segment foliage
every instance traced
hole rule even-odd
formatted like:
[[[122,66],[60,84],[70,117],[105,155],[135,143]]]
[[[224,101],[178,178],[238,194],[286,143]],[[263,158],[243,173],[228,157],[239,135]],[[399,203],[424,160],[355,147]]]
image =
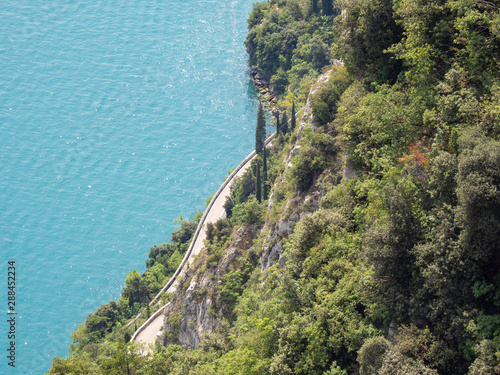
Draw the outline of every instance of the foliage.
[[[213,223],[208,223],[206,229],[206,239],[211,243],[224,243],[231,233],[232,229],[232,225],[229,219],[222,218]]]
[[[268,174],[267,159],[267,155],[268,151],[266,146],[264,146],[262,164],[263,162],[262,171],[262,195],[264,200],[267,200],[269,195],[269,187]]]
[[[331,61],[331,48],[333,41],[333,18],[339,12],[332,0],[323,0],[319,5],[317,0],[311,1],[288,0],[277,3],[269,2],[256,3],[248,19],[249,31],[245,43],[250,56],[250,63],[257,66],[264,77],[268,78],[276,94],[283,94],[292,89],[296,96],[304,88],[300,84],[300,80],[305,76],[317,76],[323,67],[329,65]]]
[[[259,103],[259,106],[257,116],[257,121],[255,135],[255,151],[257,154],[261,154],[263,150],[265,142],[266,136],[266,127],[262,103]]]
[[[125,373],[132,367],[137,374],[372,374],[497,374],[500,366],[500,255],[500,84],[499,75],[500,11],[496,2],[455,0],[402,0],[316,1],[280,0],[254,4],[248,22],[247,51],[263,78],[270,80],[295,119],[295,102],[304,104],[311,87],[316,87],[309,100],[315,120],[314,126],[301,123],[301,131],[288,135],[284,126],[266,153],[267,177],[273,189],[271,200],[260,203],[256,196],[257,161],[237,180],[226,203],[227,218],[207,226],[207,268],[216,267],[221,282],[214,290],[200,289],[196,297],[216,297],[226,318],[214,332],[204,334],[196,350],[174,345],[158,349],[153,358],[138,358],[136,347],[125,345],[119,327],[158,289],[185,250],[196,225],[182,222],[170,243],[152,247],[146,273],[131,272],[122,299],[99,307],[73,334],[72,356],[63,360],[55,358],[50,373]],[[219,265],[234,227],[248,224],[258,233],[246,255],[224,269]],[[345,64],[332,66],[328,80],[317,86],[315,78],[325,66],[331,65],[331,48]],[[181,313],[167,317],[172,326],[180,327]],[[277,262],[270,267],[259,259],[270,259],[271,252]],[[337,5],[344,11],[333,23]]]
[[[342,94],[349,85],[349,81],[346,75],[346,70],[342,67],[333,67],[329,77],[327,83],[323,85],[313,94],[311,106],[312,112],[314,116],[314,120],[317,125],[325,125],[332,121],[337,110],[337,104]]]
[[[256,169],[256,198],[259,203],[263,202],[262,201],[262,186],[261,173],[261,169],[260,160],[257,160]],[[265,147],[264,145],[263,152],[264,152]]]
[[[344,62],[347,69],[352,76],[368,83],[374,82],[381,83],[389,82],[394,83],[402,67],[400,61],[395,60],[394,56],[387,52],[387,48],[400,41],[403,31],[394,18],[393,1],[389,0],[382,0],[378,1],[364,0],[358,1],[340,0],[339,5],[343,11],[342,17],[336,17],[336,32],[338,36],[336,48],[338,54]]]
[[[296,155],[292,160],[292,166],[287,172],[291,180],[298,190],[303,191],[307,191],[312,185],[317,176],[328,167],[333,167],[336,163],[336,155],[338,148],[333,137],[327,133],[321,133],[308,133],[307,138],[307,142],[300,147]]]
[[[266,208],[265,202],[261,203],[254,197],[251,197],[247,202],[236,205],[233,210],[233,221],[237,224],[242,225],[240,224],[253,225],[260,226],[263,221]]]
[[[48,373],[50,375],[63,375],[67,374],[82,375],[98,375],[103,374],[98,365],[87,355],[77,355],[64,359],[62,359],[56,356],[53,360],[51,367]]]
[[[391,343],[383,337],[377,336],[379,337],[374,337],[367,340],[365,342],[358,352],[358,357],[357,359],[360,364],[360,374],[362,375],[376,373],[379,371],[382,366],[385,354],[389,351],[391,347]]]

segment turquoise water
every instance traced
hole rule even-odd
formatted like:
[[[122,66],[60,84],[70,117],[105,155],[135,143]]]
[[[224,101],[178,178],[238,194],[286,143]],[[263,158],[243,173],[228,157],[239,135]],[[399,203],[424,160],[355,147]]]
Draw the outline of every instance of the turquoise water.
[[[252,2],[247,0],[219,1],[196,0],[181,2],[170,0],[120,1],[8,0],[0,3],[0,238],[1,281],[7,279],[7,259],[16,260],[16,370],[8,368],[5,353],[0,360],[0,374],[42,374],[47,371],[54,356],[67,356],[72,332],[98,305],[119,297],[126,276],[134,267],[142,273],[150,247],[169,240],[175,218],[180,214],[188,216],[204,208],[205,200],[214,193],[227,173],[252,149],[257,105],[248,72],[243,42],[246,34],[246,21]],[[7,289],[5,280],[0,291],[1,310],[0,349],[7,353]]]

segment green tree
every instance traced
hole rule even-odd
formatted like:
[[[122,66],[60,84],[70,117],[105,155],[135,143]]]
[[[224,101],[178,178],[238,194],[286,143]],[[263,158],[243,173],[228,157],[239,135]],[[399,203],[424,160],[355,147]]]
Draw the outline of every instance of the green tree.
[[[99,375],[104,374],[99,367],[89,356],[84,354],[82,355],[78,354],[67,358],[54,357],[51,367],[47,375],[65,375],[69,374],[74,375]]]
[[[283,135],[284,134],[288,133],[289,129],[288,128],[288,118],[286,112],[284,110],[281,122],[281,127]]]
[[[318,14],[319,12],[318,4],[318,0],[311,0],[311,10],[312,14]]]
[[[458,217],[462,230],[460,234],[460,243],[468,257],[472,258],[479,267],[482,274],[478,274],[479,277],[493,278],[497,276],[500,265],[500,256],[498,252],[500,233],[500,142],[488,139],[478,129],[472,129],[463,134],[459,139],[459,144],[462,151],[458,158],[458,170],[457,177]]]
[[[251,197],[247,202],[240,204],[236,205],[233,211],[233,219],[236,224],[240,224],[253,225],[260,226],[263,222],[266,209],[265,203],[259,203],[255,197]]]
[[[103,363],[104,373],[112,375],[147,375],[146,369],[150,355],[145,353],[144,348],[139,344],[132,342],[127,343],[119,342],[115,351],[112,359],[108,360]]]
[[[403,184],[397,186],[385,185],[383,192],[383,203],[387,210],[387,216],[371,227],[366,236],[365,251],[367,259],[374,269],[374,277],[379,281],[381,292],[385,297],[386,304],[397,321],[407,321],[409,316],[419,316],[421,312],[410,305],[409,296],[417,292],[417,280],[414,279],[415,259],[413,248],[421,240],[422,229],[419,221],[412,209],[414,205],[412,197]]]
[[[266,127],[263,108],[262,103],[259,103],[258,111],[257,116],[257,122],[255,134],[255,150],[257,154],[261,154],[263,149],[265,140],[266,132]]]
[[[378,337],[374,337],[367,340],[365,342],[361,348],[358,352],[358,357],[357,359],[360,365],[360,371],[359,371],[361,375],[366,375],[378,373],[378,372],[381,367],[383,362],[383,358],[387,351],[391,350],[391,343],[383,337],[379,336]]]
[[[454,43],[453,13],[447,0],[402,0],[391,4],[390,12],[395,11],[394,18],[403,31],[399,41],[389,38],[394,45],[390,50],[398,59],[402,59],[405,65],[406,79],[414,86],[426,90],[437,83],[438,79],[448,70],[456,50]]]
[[[278,136],[281,132],[280,115],[279,110],[277,110],[275,115],[276,119],[276,133]]]
[[[138,272],[134,268],[134,270],[130,272],[125,281],[126,284],[122,293],[123,297],[128,299],[130,308],[136,302],[143,303],[149,300],[149,291],[147,286],[144,280]]]
[[[337,109],[339,104],[339,100],[344,92],[349,86],[350,82],[344,67],[333,67],[327,82],[321,85],[312,96],[311,107],[315,124],[320,125],[325,125],[332,121],[337,112]]]
[[[256,165],[256,198],[259,203],[261,203],[262,199],[262,185],[260,167],[260,159],[258,159]],[[265,145],[264,148],[265,150]]]
[[[322,0],[322,9],[323,15],[330,16],[332,16],[334,13],[333,3],[332,0]]]
[[[314,69],[319,70],[324,66],[325,66],[329,63],[331,58],[330,47],[325,43],[317,36],[314,36],[309,43],[309,48],[308,61],[310,61]]]
[[[280,67],[274,75],[272,76],[271,81],[272,88],[274,93],[280,95],[284,93],[286,89],[288,84],[288,80],[286,72]]]
[[[343,12],[341,17],[336,17],[337,50],[347,69],[354,77],[363,79],[370,83],[374,81],[380,83],[395,82],[402,67],[401,61],[395,60],[391,54],[384,52],[390,47],[401,40],[403,29],[394,21],[393,0],[387,0],[376,1],[368,0],[355,1],[347,0],[340,0],[339,5]]]
[[[267,158],[267,150],[266,146],[264,146],[263,155],[263,171],[262,175],[263,195],[263,199],[266,200],[268,199],[268,191],[269,187],[268,182]]]
[[[499,356],[498,349],[490,340],[483,340],[478,346],[477,344],[476,350],[478,357],[469,368],[469,375],[494,375],[500,373],[500,360]]]
[[[292,102],[291,117],[290,127],[292,132],[293,132],[296,126],[296,119],[295,106],[295,102]]]

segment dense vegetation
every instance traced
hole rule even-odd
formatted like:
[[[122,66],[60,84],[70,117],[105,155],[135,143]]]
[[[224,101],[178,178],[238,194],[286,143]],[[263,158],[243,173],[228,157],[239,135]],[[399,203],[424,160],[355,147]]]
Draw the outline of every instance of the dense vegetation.
[[[348,1],[282,0],[255,4],[248,21],[249,31],[246,43],[252,61],[269,80],[280,97],[281,108],[290,110],[293,99],[302,107],[316,77],[323,71],[323,83],[308,97],[315,124],[286,129],[254,162],[252,168],[236,183],[226,204],[228,219],[212,225],[207,245],[210,261],[216,266],[232,232],[242,225],[261,229],[237,270],[227,271],[216,294],[228,307],[217,330],[204,336],[195,350],[177,345],[158,348],[153,357],[142,356],[135,345],[120,343],[96,353],[90,344],[67,360],[55,359],[50,374],[331,374],[500,374],[500,10],[497,2],[478,0],[370,0]],[[284,245],[283,260],[266,269],[260,268],[258,259],[271,237],[269,246]],[[356,171],[356,178],[343,178],[345,164]],[[263,183],[270,189],[271,197],[256,196]],[[288,224],[292,229],[291,235],[277,229]],[[262,169],[266,155],[266,179]]]
[[[332,59],[331,46],[334,40],[333,21],[339,10],[333,6],[332,0],[296,1],[274,1],[255,3],[248,20],[249,32],[245,42],[250,58],[250,63],[257,66],[263,77],[271,82],[273,91],[278,94],[283,94],[286,90],[305,101],[310,85],[325,66],[329,65]]]

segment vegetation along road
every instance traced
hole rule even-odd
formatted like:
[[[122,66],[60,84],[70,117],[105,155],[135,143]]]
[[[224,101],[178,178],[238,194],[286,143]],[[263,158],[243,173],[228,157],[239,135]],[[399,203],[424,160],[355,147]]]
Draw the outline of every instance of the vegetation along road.
[[[164,292],[173,293],[177,285],[177,280],[181,279],[185,265],[187,264],[202,250],[206,236],[205,230],[206,224],[215,222],[219,219],[225,217],[225,210],[223,206],[225,202],[226,197],[230,195],[230,188],[233,181],[244,174],[247,169],[251,164],[252,159],[257,155],[253,150],[240,164],[223,183],[212,199],[199,222],[198,227],[195,233],[190,246],[176,272],[158,295],[152,302],[158,298],[160,293]],[[166,306],[164,306],[156,313],[149,318],[133,335],[132,340],[149,344],[154,344],[163,324],[163,311]],[[274,133],[266,140],[266,144],[270,142],[274,137]]]

